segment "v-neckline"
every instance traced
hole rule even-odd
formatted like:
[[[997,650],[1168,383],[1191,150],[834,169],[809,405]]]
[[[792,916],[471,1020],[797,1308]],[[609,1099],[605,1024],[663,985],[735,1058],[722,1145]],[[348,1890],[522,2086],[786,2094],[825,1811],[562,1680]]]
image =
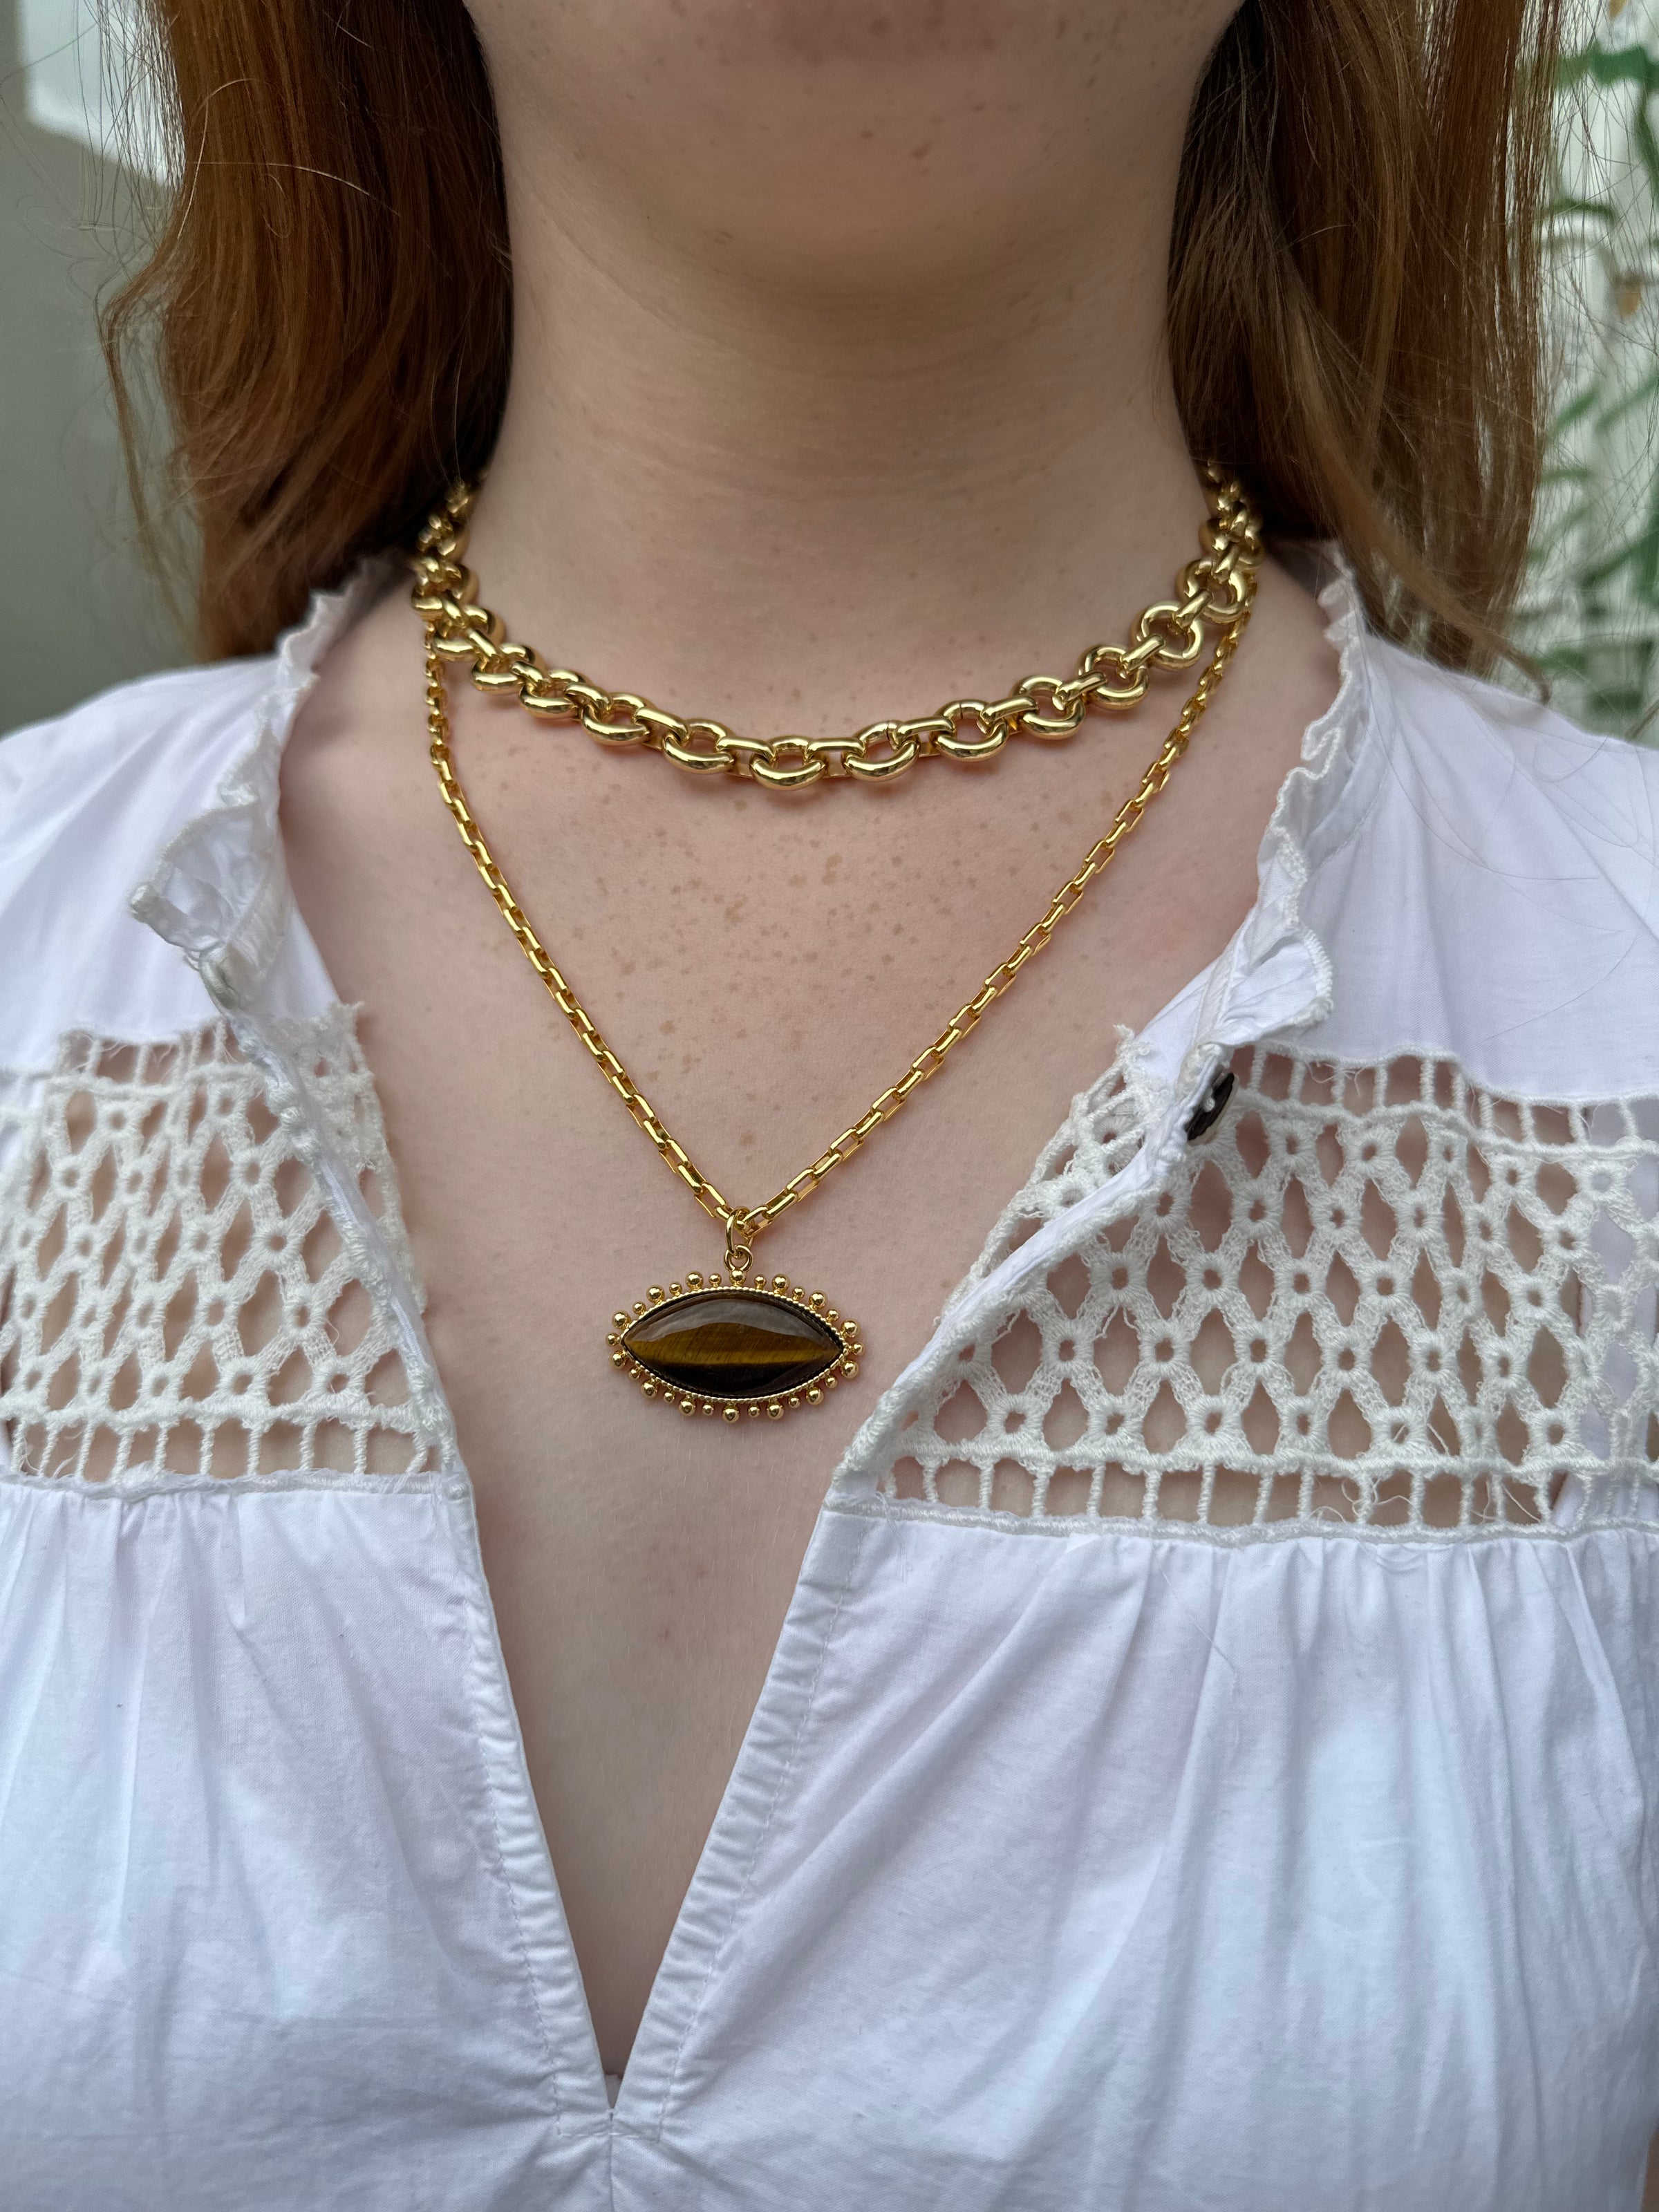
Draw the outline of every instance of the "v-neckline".
[[[471,1627],[471,1690],[479,1750],[499,1811],[500,1874],[509,1887],[563,2133],[654,2135],[660,2129],[697,2016],[701,1992],[716,1967],[721,1946],[748,1893],[748,1875],[782,1790],[864,1546],[876,1525],[857,1476],[934,1346],[952,1338],[973,1298],[949,1304],[916,1355],[900,1367],[829,1473],[754,1705],[659,1960],[613,2101],[592,2013],[529,1760],[480,1539],[476,1490],[458,1447],[451,1397],[418,1316],[420,1302],[396,1255],[385,1250],[383,1294],[416,1315],[413,1351],[426,1369],[410,1381],[450,1440],[430,1478],[433,1491],[459,1516],[458,1557]],[[1133,1040],[1125,1036],[1113,1060],[1089,1091],[1174,1018],[1225,958],[1223,955],[1176,994]],[[404,1221],[403,1177],[386,1135],[387,1212]],[[328,971],[296,902],[290,917],[320,975]],[[355,1195],[355,1177],[336,1154],[340,1193]],[[358,1043],[362,1073],[379,1106],[375,1073]]]
[[[541,1812],[534,1796],[513,1689],[507,1675],[468,1482],[450,1493],[463,1512],[459,1557],[475,1617],[474,1689],[481,1743],[507,1832],[520,1848],[503,1850],[501,1873],[530,1910],[514,1905],[538,2009],[543,2020],[562,2133],[610,2132],[653,2136],[659,2131],[700,2008],[701,1997],[749,1891],[749,1877],[810,1713],[823,1659],[873,1522],[867,1516],[836,1511],[833,1481],[819,1507],[758,1697],[653,1977],[613,2102]],[[446,1474],[465,1474],[456,1461]]]
[[[816,1513],[754,1706],[655,1969],[613,2105],[589,1998],[538,1798],[480,1540],[476,1492],[458,1447],[450,1397],[420,1316],[421,1302],[398,1256],[370,1214],[356,1223],[380,1278],[376,1295],[399,1316],[411,1395],[424,1406],[423,1426],[446,1439],[429,1479],[432,1493],[450,1515],[469,1621],[470,1690],[477,1746],[496,1810],[498,1862],[538,2018],[561,2133],[655,2134],[661,2125],[696,2021],[701,1991],[716,1966],[721,1945],[748,1893],[748,1873],[781,1794],[863,1547],[876,1524],[858,1478],[935,1346],[951,1340],[1004,1270],[945,1310],[925,1344],[888,1384],[833,1468]],[[244,1007],[232,1016],[244,1044],[275,1078],[305,1094],[305,1079],[284,1044]],[[366,1212],[355,1176],[320,1121],[313,1132],[323,1152],[317,1167],[335,1204]],[[1170,1024],[1226,958],[1224,954],[1169,1001],[1112,1062]],[[402,1176],[387,1136],[387,1212],[402,1221]],[[328,973],[297,903],[289,915],[318,976]],[[379,1103],[374,1073],[358,1044],[362,1074]],[[329,981],[332,1012],[345,1011]]]
[[[501,1875],[512,1893],[513,1915],[544,2029],[556,2021],[557,2033],[543,2039],[563,2132],[654,2135],[660,2127],[696,2022],[700,1996],[748,1890],[748,1873],[788,1775],[826,1654],[853,1583],[860,1553],[876,1523],[859,1478],[876,1456],[883,1434],[937,1347],[952,1341],[1006,1273],[1006,1267],[947,1307],[925,1343],[885,1387],[830,1473],[743,1736],[656,1967],[613,2104],[586,1984],[568,1919],[544,1816],[534,1791],[515,1691],[507,1671],[493,1590],[484,1565],[472,1477],[452,1441],[430,1477],[433,1492],[459,1515],[458,1556],[471,1622],[472,1699],[479,1749],[498,1808]],[[1175,995],[1119,1052],[1097,1084],[1172,1024],[1227,960],[1224,953]],[[448,1390],[417,1317],[413,1346],[426,1370],[410,1381],[452,1440],[456,1430]],[[393,1253],[385,1250],[383,1295],[418,1314],[418,1302]],[[401,1173],[387,1138],[388,1210],[402,1220]],[[327,971],[296,904],[291,915],[322,975]],[[337,1153],[333,1181],[343,1194],[355,1193],[355,1178]],[[358,1045],[363,1074],[379,1102],[374,1072]]]

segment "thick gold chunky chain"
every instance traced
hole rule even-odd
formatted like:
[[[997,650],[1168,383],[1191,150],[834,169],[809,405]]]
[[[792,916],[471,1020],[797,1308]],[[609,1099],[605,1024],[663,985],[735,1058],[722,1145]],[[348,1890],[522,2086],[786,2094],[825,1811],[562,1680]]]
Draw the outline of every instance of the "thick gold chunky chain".
[[[698,1168],[662,1122],[544,947],[487,845],[453,766],[445,692],[446,653],[437,616],[426,618],[425,686],[430,754],[443,797],[468,851],[508,927],[549,994],[654,1148],[726,1234],[728,1262],[738,1277],[750,1263],[752,1241],[789,1207],[807,1196],[878,1128],[895,1116],[916,1089],[928,1080],[1050,939],[1164,787],[1223,677],[1248,623],[1255,593],[1256,561],[1237,566],[1238,601],[1173,730],[1105,833],[1090,849],[1079,870],[1057,890],[1044,913],[900,1077],[811,1164],[757,1209],[734,1206]]]
[[[1152,672],[1190,668],[1205,652],[1206,626],[1231,626],[1246,605],[1261,552],[1260,519],[1237,482],[1211,464],[1201,472],[1212,515],[1202,533],[1204,550],[1178,573],[1174,599],[1150,605],[1139,616],[1127,646],[1097,645],[1084,653],[1072,678],[1028,676],[1000,700],[956,699],[927,717],[874,722],[848,738],[781,736],[767,742],[743,737],[711,718],[681,719],[631,692],[607,692],[573,670],[549,668],[532,649],[507,639],[501,618],[477,602],[477,579],[464,564],[467,525],[477,487],[459,488],[428,520],[417,541],[412,604],[427,628],[429,649],[445,659],[470,664],[473,684],[488,693],[513,696],[531,713],[552,722],[577,722],[604,747],[655,749],[690,774],[746,776],[777,791],[800,788],[828,777],[884,782],[929,757],[975,763],[995,756],[1012,735],[1056,742],[1075,734],[1090,709],[1127,711],[1145,698]]]

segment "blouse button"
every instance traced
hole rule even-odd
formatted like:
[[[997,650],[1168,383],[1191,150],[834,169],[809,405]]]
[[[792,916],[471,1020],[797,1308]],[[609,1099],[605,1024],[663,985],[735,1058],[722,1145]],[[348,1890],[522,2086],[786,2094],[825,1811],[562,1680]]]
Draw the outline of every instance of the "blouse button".
[[[1186,1124],[1185,1135],[1189,1143],[1200,1140],[1208,1135],[1220,1120],[1236,1086],[1236,1077],[1231,1070],[1224,1070],[1218,1075],[1202,1102]]]

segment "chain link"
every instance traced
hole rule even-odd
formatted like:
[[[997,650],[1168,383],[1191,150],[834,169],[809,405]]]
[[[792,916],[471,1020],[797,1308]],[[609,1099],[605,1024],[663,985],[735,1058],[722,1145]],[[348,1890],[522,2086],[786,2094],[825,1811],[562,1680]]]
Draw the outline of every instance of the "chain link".
[[[1211,516],[1202,532],[1203,551],[1179,572],[1175,598],[1143,611],[1126,646],[1097,645],[1082,656],[1072,678],[1027,676],[1000,701],[956,699],[927,717],[877,721],[848,738],[748,739],[709,717],[684,720],[634,693],[605,691],[574,670],[548,667],[532,649],[507,639],[501,618],[478,603],[478,580],[463,561],[477,485],[459,487],[428,520],[417,540],[412,603],[426,627],[431,650],[445,660],[468,665],[474,684],[486,693],[514,696],[531,714],[550,722],[578,722],[602,747],[655,750],[690,775],[743,776],[779,792],[805,787],[828,777],[872,784],[891,781],[925,757],[972,763],[991,759],[1013,735],[1055,743],[1076,734],[1089,711],[1127,711],[1145,698],[1152,673],[1190,668],[1204,653],[1206,628],[1231,624],[1247,603],[1262,553],[1260,518],[1237,481],[1210,463],[1201,472]]]
[[[425,694],[430,756],[443,798],[468,852],[517,942],[551,998],[639,1127],[708,1214],[727,1231],[728,1249],[744,1251],[784,1212],[805,1198],[900,1110],[915,1090],[928,1080],[1049,940],[1164,789],[1224,673],[1249,622],[1255,589],[1255,560],[1237,566],[1237,604],[1173,729],[1103,836],[1090,849],[1079,870],[1059,888],[1042,916],[897,1079],[811,1164],[757,1209],[735,1205],[700,1170],[655,1112],[545,949],[489,848],[454,768],[445,691],[446,662],[459,656],[447,649],[445,620],[437,611],[425,617]],[[603,702],[604,719],[614,718],[620,706],[629,718],[642,722],[654,711],[629,695],[609,695]],[[1182,621],[1178,602],[1152,611],[1165,634]],[[1188,664],[1197,657],[1182,634],[1180,648]],[[915,726],[884,726],[902,733]]]

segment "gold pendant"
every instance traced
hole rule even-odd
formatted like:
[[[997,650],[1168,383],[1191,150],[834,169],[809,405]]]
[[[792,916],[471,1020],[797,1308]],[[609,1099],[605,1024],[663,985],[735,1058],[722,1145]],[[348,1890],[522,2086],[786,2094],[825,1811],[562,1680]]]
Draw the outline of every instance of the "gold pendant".
[[[740,1269],[724,1279],[718,1269],[707,1276],[689,1271],[684,1285],[653,1286],[630,1313],[617,1312],[606,1340],[613,1365],[637,1382],[647,1399],[660,1401],[687,1415],[721,1416],[728,1424],[817,1404],[842,1382],[856,1377],[863,1350],[857,1322],[843,1319],[821,1291],[808,1292],[781,1275],[749,1285]]]

